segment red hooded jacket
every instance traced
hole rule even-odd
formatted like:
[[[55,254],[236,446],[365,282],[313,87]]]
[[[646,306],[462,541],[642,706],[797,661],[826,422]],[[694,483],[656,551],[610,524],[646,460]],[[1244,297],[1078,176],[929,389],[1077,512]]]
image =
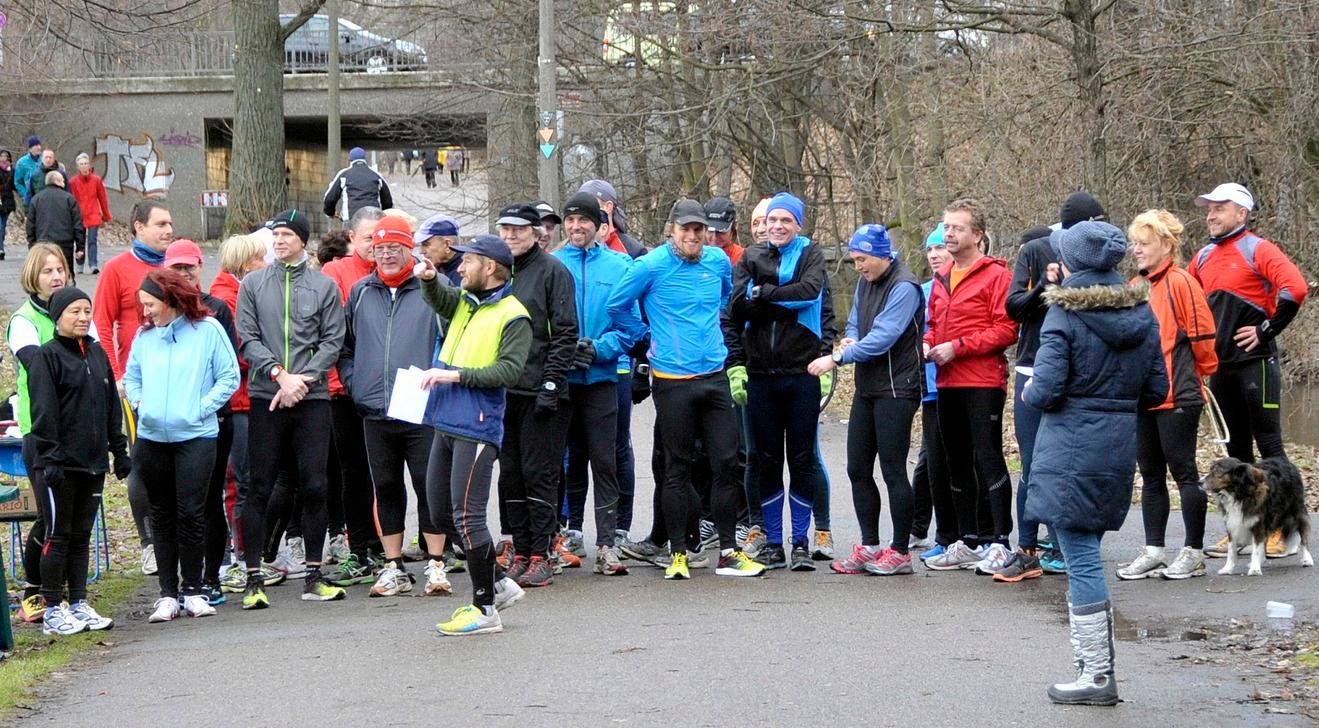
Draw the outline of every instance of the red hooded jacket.
[[[209,293],[226,304],[236,319],[237,315],[236,307],[240,283],[238,278],[229,272],[221,270],[216,276],[211,285]],[[234,412],[250,412],[250,402],[248,390],[248,381],[249,363],[239,354],[238,359],[240,371],[239,387],[229,400],[230,409]]]
[[[923,341],[932,347],[945,342],[953,342],[955,358],[937,368],[937,388],[1006,388],[1008,367],[1005,351],[1017,340],[1018,324],[1007,315],[1006,300],[1011,285],[1012,275],[1003,259],[984,256],[973,263],[955,288],[951,288],[951,275],[955,262],[951,262],[935,274],[930,294],[928,328]]]

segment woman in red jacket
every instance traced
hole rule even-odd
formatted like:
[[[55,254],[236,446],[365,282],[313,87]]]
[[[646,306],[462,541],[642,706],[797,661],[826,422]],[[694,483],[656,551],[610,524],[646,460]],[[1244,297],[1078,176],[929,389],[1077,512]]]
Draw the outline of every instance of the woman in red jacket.
[[[221,590],[231,593],[242,593],[246,585],[246,573],[241,556],[242,552],[241,532],[236,519],[242,508],[241,496],[245,494],[248,480],[247,446],[248,416],[250,405],[248,390],[248,363],[239,355],[240,378],[239,387],[229,401],[233,425],[234,437],[229,457],[230,468],[225,491],[225,499],[235,554],[239,557],[221,578]],[[227,238],[220,247],[220,269],[211,285],[210,294],[226,303],[235,317],[240,280],[249,273],[266,267],[266,244],[256,236],[240,235]]]
[[[68,190],[76,200],[81,210],[83,225],[86,231],[86,250],[78,250],[75,254],[78,272],[85,273],[87,262],[91,265],[93,274],[99,274],[99,261],[97,241],[100,226],[112,220],[105,187],[101,177],[92,170],[89,154],[81,153],[76,157],[77,173],[69,182]]]
[[[1201,487],[1195,459],[1198,423],[1205,401],[1202,379],[1218,370],[1218,359],[1215,350],[1215,322],[1201,285],[1177,262],[1182,223],[1167,210],[1149,210],[1134,218],[1127,231],[1141,276],[1150,284],[1149,304],[1158,322],[1169,387],[1164,401],[1137,414],[1137,459],[1142,479],[1142,510],[1146,545],[1138,558],[1118,570],[1118,577],[1129,580],[1160,576],[1166,579],[1185,579],[1206,574],[1203,543],[1208,498]],[[1170,566],[1164,559],[1164,537],[1171,506],[1165,477],[1170,470],[1178,487],[1185,530],[1184,546]]]

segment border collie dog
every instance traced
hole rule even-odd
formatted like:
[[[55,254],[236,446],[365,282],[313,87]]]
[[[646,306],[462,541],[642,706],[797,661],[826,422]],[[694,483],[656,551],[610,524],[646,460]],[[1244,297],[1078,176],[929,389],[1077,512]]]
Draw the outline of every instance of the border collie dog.
[[[1266,458],[1255,465],[1226,457],[1213,462],[1203,481],[1206,493],[1215,500],[1226,521],[1226,529],[1230,543],[1226,556],[1226,563],[1217,573],[1221,575],[1231,575],[1235,569],[1238,550],[1248,543],[1253,546],[1247,575],[1260,577],[1265,556],[1265,545],[1270,533],[1280,530],[1290,552],[1295,552],[1298,539],[1303,567],[1313,566],[1313,560],[1308,547],[1310,523],[1305,501],[1305,490],[1301,474],[1293,464],[1284,457]]]

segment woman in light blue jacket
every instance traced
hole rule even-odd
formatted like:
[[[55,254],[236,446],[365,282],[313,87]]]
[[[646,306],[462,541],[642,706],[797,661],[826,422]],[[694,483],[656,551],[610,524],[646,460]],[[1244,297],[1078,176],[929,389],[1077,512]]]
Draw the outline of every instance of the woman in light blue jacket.
[[[161,592],[148,621],[159,622],[171,621],[182,612],[195,617],[215,615],[202,588],[204,501],[215,454],[219,426],[216,412],[239,387],[238,362],[230,339],[202,302],[197,288],[175,270],[158,270],[145,277],[138,295],[144,310],[144,325],[135,338],[123,381],[128,401],[137,413],[137,461],[150,501]]]

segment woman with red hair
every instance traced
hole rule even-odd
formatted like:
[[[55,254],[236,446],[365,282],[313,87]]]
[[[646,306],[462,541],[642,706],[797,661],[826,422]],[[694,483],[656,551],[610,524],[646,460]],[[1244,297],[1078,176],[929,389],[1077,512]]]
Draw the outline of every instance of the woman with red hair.
[[[174,620],[182,611],[195,618],[216,614],[203,591],[204,501],[216,452],[219,427],[216,412],[238,388],[239,373],[236,355],[227,334],[202,302],[198,288],[176,270],[156,270],[147,275],[138,291],[145,322],[135,338],[123,381],[128,402],[138,414],[136,456],[149,497],[161,591],[148,621],[163,622]]]

